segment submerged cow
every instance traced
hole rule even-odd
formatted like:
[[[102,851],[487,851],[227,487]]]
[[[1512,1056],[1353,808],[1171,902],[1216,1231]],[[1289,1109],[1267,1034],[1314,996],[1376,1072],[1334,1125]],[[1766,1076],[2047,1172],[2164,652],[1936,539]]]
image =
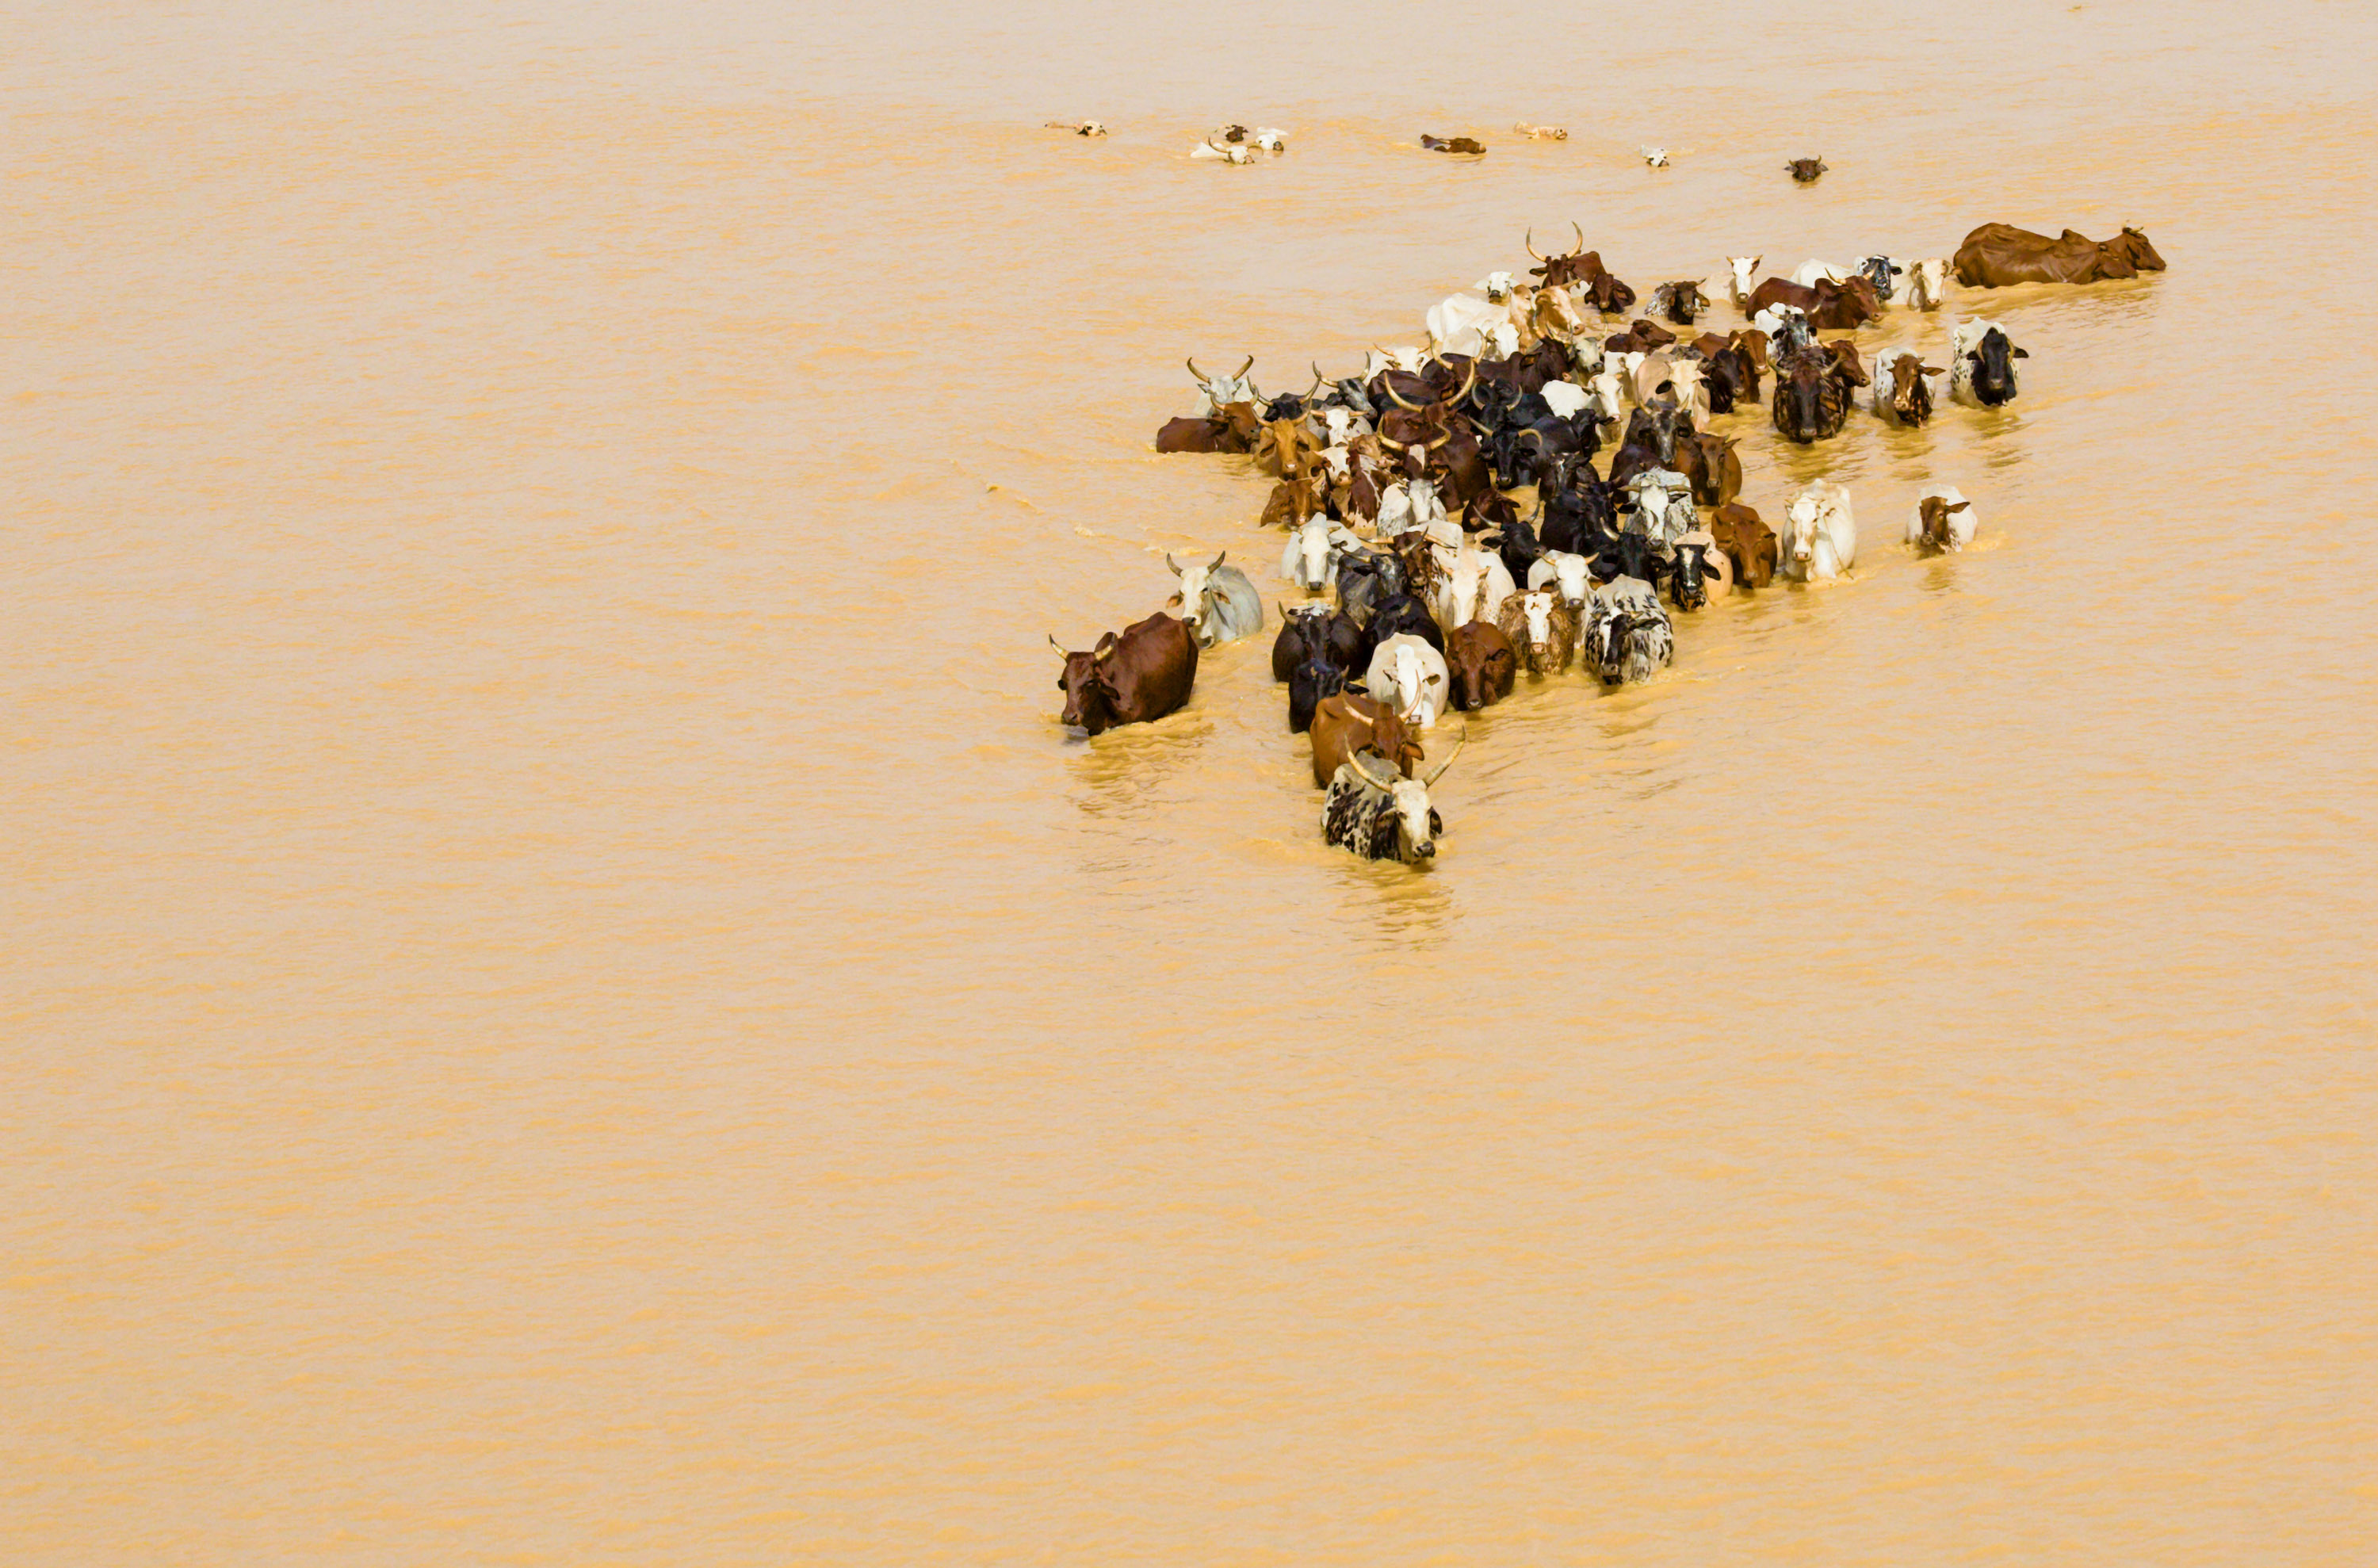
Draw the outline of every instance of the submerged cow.
[[[1957,282],[1967,286],[1995,287],[2024,283],[2087,283],[2166,270],[2166,263],[2142,231],[2126,225],[2112,240],[2094,241],[2070,228],[2055,238],[1995,222],[1971,231],[1952,259]]]

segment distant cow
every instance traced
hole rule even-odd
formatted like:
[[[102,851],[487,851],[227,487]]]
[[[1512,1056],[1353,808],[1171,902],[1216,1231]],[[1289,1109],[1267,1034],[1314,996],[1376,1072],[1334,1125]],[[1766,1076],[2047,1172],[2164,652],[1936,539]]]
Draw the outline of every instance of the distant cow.
[[[1152,720],[1175,711],[1185,703],[1193,688],[1199,649],[1184,622],[1160,611],[1118,633],[1105,633],[1090,652],[1069,652],[1051,639],[1065,662],[1057,685],[1066,694],[1062,721],[1095,736],[1114,726]]]
[[[1820,156],[1819,158],[1792,159],[1786,165],[1787,171],[1795,182],[1806,185],[1815,183],[1829,170]]]

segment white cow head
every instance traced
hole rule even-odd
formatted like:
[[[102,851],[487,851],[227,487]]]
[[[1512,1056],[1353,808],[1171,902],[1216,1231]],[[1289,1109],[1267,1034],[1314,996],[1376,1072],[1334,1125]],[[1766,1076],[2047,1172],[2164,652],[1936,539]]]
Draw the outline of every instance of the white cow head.
[[[1248,374],[1255,356],[1249,355],[1238,370],[1228,376],[1208,376],[1196,368],[1193,356],[1186,360],[1187,368],[1200,388],[1205,403],[1197,411],[1200,416],[1214,414],[1229,403],[1259,401]]]
[[[1416,636],[1400,635],[1388,651],[1385,684],[1392,689],[1399,715],[1408,725],[1423,730],[1431,728],[1443,702],[1447,681],[1440,656]]]
[[[1272,153],[1283,152],[1285,149],[1285,137],[1280,130],[1271,127],[1257,127],[1250,139],[1253,145],[1259,150]]]
[[[1779,544],[1784,559],[1805,569],[1813,561],[1824,504],[1820,496],[1804,491],[1791,501],[1786,511],[1785,523]]]
[[[1283,574],[1308,590],[1317,590],[1327,583],[1330,559],[1335,551],[1339,525],[1324,517],[1314,517],[1291,534],[1282,564]]]
[[[1501,304],[1510,298],[1513,289],[1513,274],[1507,271],[1495,271],[1473,285],[1483,293],[1490,303]]]
[[[1392,368],[1412,373],[1419,373],[1425,365],[1425,352],[1421,348],[1406,345],[1396,345],[1386,348],[1373,347],[1366,356],[1365,379],[1375,377],[1384,370]]]
[[[1946,281],[1948,264],[1945,259],[1934,258],[1916,261],[1908,265],[1908,302],[1912,308],[1928,310],[1937,309],[1942,302]]]
[[[1747,257],[1728,257],[1727,261],[1730,272],[1729,292],[1734,302],[1738,306],[1746,302],[1754,287],[1754,273],[1764,258],[1755,255]]]
[[[1626,408],[1625,383],[1620,373],[1615,370],[1604,370],[1591,376],[1590,383],[1591,407],[1605,420],[1615,424],[1624,418]]]
[[[1164,561],[1178,578],[1178,589],[1171,603],[1180,606],[1182,618],[1193,630],[1200,626],[1207,609],[1207,592],[1211,573],[1222,565],[1226,557],[1226,550],[1205,566],[1181,567],[1168,552]]]
[[[1591,590],[1590,562],[1582,554],[1547,549],[1530,568],[1528,587],[1532,590],[1549,586],[1555,587],[1562,598],[1574,605],[1582,605]],[[1531,638],[1540,640],[1533,621],[1534,606],[1531,603]]]

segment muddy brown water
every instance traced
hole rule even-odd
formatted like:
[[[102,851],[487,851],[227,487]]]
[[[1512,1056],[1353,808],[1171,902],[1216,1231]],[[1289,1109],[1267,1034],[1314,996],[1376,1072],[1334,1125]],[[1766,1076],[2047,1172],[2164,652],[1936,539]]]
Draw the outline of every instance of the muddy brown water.
[[[1202,18],[1095,8],[356,7],[6,6],[0,793],[0,1555],[12,1563],[2364,1563],[2378,1556],[2378,1223],[2373,1223],[2372,415],[2368,351],[2372,13],[2339,5],[1949,7],[1862,23],[1696,6],[1456,20],[1437,7],[1254,7]],[[1260,639],[1209,657],[1186,712],[1088,743],[1059,729],[1050,633],[1077,647],[1161,599],[1164,553],[1228,550],[1277,585],[1244,464],[1150,453],[1193,353],[1280,386],[1416,332],[1421,310],[1574,220],[1639,288],[1719,259],[1944,254],[1978,221],[2149,230],[2171,271],[2140,283],[1988,296],[2030,357],[2016,406],[1788,453],[1744,417],[1751,502],[1821,472],[1851,486],[1862,533],[1855,581],[1724,604],[1686,624],[1675,669],[1623,694],[1551,681],[1483,717],[1438,793],[1450,836],[1426,875],[1332,853]],[[1916,488],[1936,479],[1974,498],[1980,547],[1921,562],[1895,544]],[[1226,117],[1287,128],[1288,157],[1238,170],[1181,157]],[[1937,345],[1966,296],[1858,339]],[[1487,140],[1470,164],[1417,151],[1420,130]],[[1517,119],[1567,124],[1566,145],[1516,142]],[[1039,128],[1075,115],[1109,122],[1102,143]]]

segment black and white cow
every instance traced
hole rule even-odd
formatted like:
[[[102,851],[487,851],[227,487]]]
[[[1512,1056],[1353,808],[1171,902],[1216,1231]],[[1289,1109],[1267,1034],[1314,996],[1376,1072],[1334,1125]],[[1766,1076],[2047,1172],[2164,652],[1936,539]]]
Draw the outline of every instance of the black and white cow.
[[[1422,780],[1402,778],[1374,753],[1357,752],[1339,767],[1329,785],[1320,815],[1325,841],[1368,860],[1392,860],[1416,865],[1431,862],[1444,829],[1441,817],[1430,802],[1429,789],[1445,772],[1466,740],[1466,732],[1444,763]]]

